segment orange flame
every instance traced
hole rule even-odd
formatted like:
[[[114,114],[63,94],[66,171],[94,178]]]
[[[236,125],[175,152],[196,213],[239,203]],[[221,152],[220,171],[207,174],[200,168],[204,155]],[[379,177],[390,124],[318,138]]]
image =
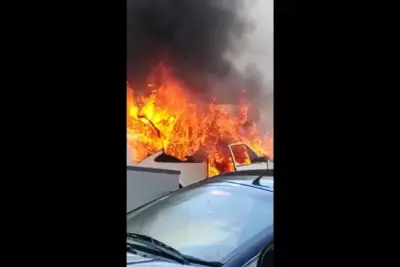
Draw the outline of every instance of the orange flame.
[[[128,141],[128,148],[132,150],[133,162],[138,163],[149,155],[163,148],[165,153],[183,160],[200,150],[205,151],[209,167],[209,177],[222,172],[234,170],[231,158],[226,153],[227,145],[232,143],[243,142],[253,149],[257,154],[272,156],[272,138],[260,135],[255,124],[247,121],[248,104],[244,101],[239,102],[237,113],[229,112],[226,107],[213,103],[201,103],[185,89],[184,85],[169,75],[168,70],[161,65],[161,85],[157,86],[153,82],[149,84],[147,89],[151,90],[150,94],[146,96],[134,95],[135,89],[127,86],[127,129],[130,137]],[[244,157],[240,163],[246,163],[245,153],[243,152]]]

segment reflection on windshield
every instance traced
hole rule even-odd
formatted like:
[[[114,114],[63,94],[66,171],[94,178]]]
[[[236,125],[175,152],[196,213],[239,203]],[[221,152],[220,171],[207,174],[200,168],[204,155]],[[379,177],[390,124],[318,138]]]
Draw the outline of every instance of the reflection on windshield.
[[[127,224],[127,232],[148,235],[176,249],[182,253],[210,261],[220,261],[231,252],[250,239],[256,236],[259,232],[273,224],[273,195],[258,189],[243,187],[238,187],[226,184],[215,184],[199,187],[183,189],[172,195],[130,215]]]

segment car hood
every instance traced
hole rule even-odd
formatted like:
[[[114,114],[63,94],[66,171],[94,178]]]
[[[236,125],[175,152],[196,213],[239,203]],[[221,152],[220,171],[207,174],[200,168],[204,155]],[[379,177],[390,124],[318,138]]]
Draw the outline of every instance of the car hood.
[[[127,253],[127,266],[153,266],[158,267],[156,266],[163,267],[173,267],[182,266],[181,264],[163,260],[145,257],[129,253]]]

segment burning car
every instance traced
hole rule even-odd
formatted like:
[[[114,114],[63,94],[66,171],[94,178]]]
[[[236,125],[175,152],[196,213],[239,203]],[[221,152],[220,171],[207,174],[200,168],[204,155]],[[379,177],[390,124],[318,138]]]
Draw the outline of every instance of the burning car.
[[[176,170],[181,172],[179,181],[180,187],[182,187],[213,177],[212,167],[207,156],[200,152],[190,156],[186,156],[185,160],[181,160],[171,155],[166,154],[164,150],[160,150],[146,158],[137,164],[133,164],[131,158],[131,151],[128,149],[127,153],[128,159],[127,161],[128,165],[154,168],[161,169]],[[246,170],[254,170],[273,169],[273,161],[269,158],[265,156],[258,156],[248,145],[241,143],[237,143],[226,146],[230,154],[226,161],[233,163],[233,169],[226,168],[226,172]]]
[[[151,81],[146,89],[128,85],[127,90],[127,107],[128,157],[128,164],[138,166],[177,170],[181,171],[181,186],[186,186],[193,183],[222,173],[240,170],[273,168],[270,157],[260,155],[272,155],[272,140],[270,136],[260,134],[258,126],[248,118],[250,104],[244,100],[236,103],[223,104],[214,99],[202,99],[189,90],[186,85],[169,74],[168,69],[161,64],[157,69],[160,76],[156,85]]]

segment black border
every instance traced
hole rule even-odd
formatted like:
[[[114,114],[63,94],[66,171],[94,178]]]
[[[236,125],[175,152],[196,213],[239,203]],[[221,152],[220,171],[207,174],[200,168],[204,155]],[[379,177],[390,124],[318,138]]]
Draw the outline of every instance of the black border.
[[[388,220],[382,219],[382,212],[389,207],[396,210],[391,199],[396,193],[389,191],[399,187],[389,184],[393,173],[397,173],[395,159],[387,149],[394,146],[398,137],[392,122],[397,121],[395,109],[398,97],[388,91],[395,92],[393,85],[399,83],[395,80],[394,67],[399,60],[399,41],[395,30],[399,23],[392,18],[393,8],[383,15],[383,7],[378,4],[370,5],[378,12],[372,12],[360,3],[353,5],[336,1],[336,8],[324,2],[312,6],[305,2],[277,2],[275,6],[274,67],[274,137],[275,251],[275,266],[364,265],[382,265],[381,261],[390,258],[389,253],[382,251],[392,249],[386,239],[399,230],[390,228]],[[383,244],[385,248],[372,248],[373,244]]]
[[[54,3],[45,7],[33,6],[27,12],[25,4],[15,16],[23,27],[15,30],[15,35],[22,38],[18,41],[27,55],[15,61],[22,66],[18,71],[18,81],[24,85],[24,90],[15,90],[19,113],[14,120],[22,128],[12,127],[19,134],[15,141],[8,143],[23,147],[13,148],[19,153],[18,157],[9,156],[17,161],[17,165],[13,170],[14,175],[21,178],[15,180],[17,184],[16,201],[14,220],[16,229],[6,231],[13,234],[9,242],[28,242],[22,247],[16,244],[17,254],[12,261],[67,266],[126,266],[126,71],[126,1],[106,2]],[[22,54],[20,49],[15,54]]]
[[[3,243],[17,251],[13,261],[36,262],[70,266],[88,265],[126,266],[125,234],[126,228],[126,106],[126,16],[126,1],[109,2],[82,2],[74,6],[67,3],[37,4],[17,3],[16,21],[7,20],[7,27],[13,34],[2,39],[15,41],[15,48],[2,48],[11,58],[8,70],[18,69],[9,85],[4,82],[4,103],[10,105],[3,114],[2,132],[12,132],[4,138],[3,154],[16,165],[5,163],[10,173],[4,175],[5,205],[12,213],[2,215],[8,223],[2,230],[11,237]],[[396,22],[380,7],[372,6],[382,17],[367,12],[358,5],[349,12],[348,3],[335,10],[320,2],[312,7],[303,1],[295,2],[275,2],[274,108],[275,242],[275,266],[317,266],[350,264],[360,266],[374,261],[382,250],[390,250],[391,244],[373,240],[383,237],[392,237],[389,221],[379,216],[394,203],[391,182],[387,177],[397,177],[397,171],[388,169],[399,164],[390,160],[393,149],[389,154],[368,144],[379,142],[379,146],[392,148],[394,143],[384,127],[384,120],[394,125],[398,98],[388,93],[388,88],[396,92],[397,80],[392,85],[389,75],[398,76],[396,67],[399,61]],[[373,159],[383,155],[386,162],[379,161],[379,170],[369,167]],[[375,130],[371,135],[371,118],[382,118],[374,121]],[[398,9],[390,8],[388,14],[393,14]],[[399,210],[395,205],[390,213]],[[368,20],[359,20],[359,14]],[[6,125],[8,119],[15,122]],[[383,93],[375,92],[382,87]]]

